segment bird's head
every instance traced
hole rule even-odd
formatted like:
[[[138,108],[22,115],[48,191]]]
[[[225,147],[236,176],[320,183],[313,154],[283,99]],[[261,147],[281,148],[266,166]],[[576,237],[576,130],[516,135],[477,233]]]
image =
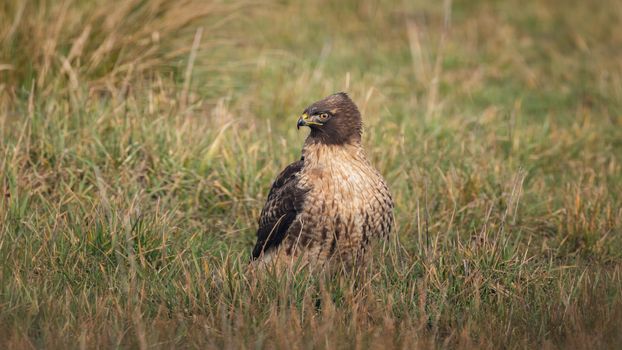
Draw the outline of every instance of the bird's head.
[[[314,103],[304,110],[303,114],[298,120],[297,127],[306,126],[310,127],[311,131],[309,135],[309,139],[315,142],[327,144],[340,144],[360,142],[361,139],[362,127],[361,115],[357,107],[345,92],[341,92],[329,96],[321,100]]]

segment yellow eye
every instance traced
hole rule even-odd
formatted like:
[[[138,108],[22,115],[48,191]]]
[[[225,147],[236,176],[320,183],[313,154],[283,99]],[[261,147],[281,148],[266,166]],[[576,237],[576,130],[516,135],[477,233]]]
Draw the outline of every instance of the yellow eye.
[[[327,120],[329,118],[329,114],[327,113],[323,113],[319,115],[319,119],[323,121]]]

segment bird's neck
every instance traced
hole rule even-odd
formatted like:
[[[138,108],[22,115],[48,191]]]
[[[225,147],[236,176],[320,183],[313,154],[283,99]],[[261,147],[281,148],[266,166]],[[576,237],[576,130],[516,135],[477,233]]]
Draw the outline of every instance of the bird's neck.
[[[362,130],[362,125],[354,123],[354,124],[345,129],[338,127],[318,128],[312,127],[305,143],[310,143],[312,142],[333,145],[339,145],[359,143],[361,142]]]
[[[316,142],[308,142],[308,139],[302,150],[302,155],[304,159],[305,166],[324,166],[334,162],[366,161],[366,157],[364,151],[360,142],[349,143],[338,145],[325,144]]]

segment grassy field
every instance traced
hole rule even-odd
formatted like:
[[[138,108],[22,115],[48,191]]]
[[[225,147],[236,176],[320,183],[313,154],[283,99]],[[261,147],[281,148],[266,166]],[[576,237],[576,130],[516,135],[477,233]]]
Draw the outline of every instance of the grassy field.
[[[622,6],[617,0],[585,1],[275,1],[159,0],[95,1],[7,0],[0,7],[0,349],[49,348],[359,348],[622,348]],[[249,276],[246,271],[258,216],[272,179],[290,162],[297,159],[307,132],[295,130],[296,116],[311,102],[341,90],[348,91],[362,110],[365,124],[364,141],[371,159],[388,181],[396,203],[394,236],[389,245],[378,249],[371,267],[358,276],[279,275]]]

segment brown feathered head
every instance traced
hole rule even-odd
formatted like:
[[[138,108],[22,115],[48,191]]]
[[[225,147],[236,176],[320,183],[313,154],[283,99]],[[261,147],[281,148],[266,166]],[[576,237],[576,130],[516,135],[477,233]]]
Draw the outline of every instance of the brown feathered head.
[[[345,92],[339,92],[314,103],[304,110],[303,114],[298,120],[297,127],[304,126],[309,126],[311,130],[309,137],[309,141],[327,144],[340,144],[360,142],[362,131],[362,124],[360,112],[357,107]]]

